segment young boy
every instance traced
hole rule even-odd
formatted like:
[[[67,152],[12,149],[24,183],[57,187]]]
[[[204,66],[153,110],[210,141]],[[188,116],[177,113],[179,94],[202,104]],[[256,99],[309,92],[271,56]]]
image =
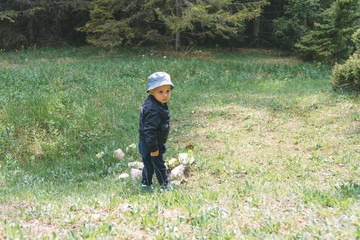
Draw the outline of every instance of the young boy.
[[[163,190],[169,190],[168,178],[167,176],[165,163],[163,156],[166,150],[165,142],[166,143],[170,128],[169,121],[170,123],[170,115],[167,104],[170,98],[171,91],[174,87],[168,74],[164,72],[156,72],[149,76],[148,81],[149,87],[147,91],[150,93],[141,108],[139,131],[139,151],[142,156],[142,159],[144,166],[142,173],[142,189],[150,189],[152,184],[152,179],[154,172]]]

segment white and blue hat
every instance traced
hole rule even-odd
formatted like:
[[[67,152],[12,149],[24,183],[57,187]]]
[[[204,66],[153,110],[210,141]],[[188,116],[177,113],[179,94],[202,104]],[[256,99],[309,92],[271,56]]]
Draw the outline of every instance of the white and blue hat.
[[[171,89],[171,91],[174,87],[174,86],[171,81],[170,75],[164,72],[155,72],[148,77],[148,81],[149,87],[147,90],[147,92],[161,86],[166,85],[170,85]]]

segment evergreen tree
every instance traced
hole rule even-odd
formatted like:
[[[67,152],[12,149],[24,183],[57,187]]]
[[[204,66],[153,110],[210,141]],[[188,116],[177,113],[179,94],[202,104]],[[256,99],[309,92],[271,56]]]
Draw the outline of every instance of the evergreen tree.
[[[358,0],[337,0],[322,14],[319,22],[315,22],[313,30],[304,35],[296,45],[298,54],[307,59],[314,59],[324,61],[342,60],[348,58],[352,51],[353,51],[354,45],[351,39],[352,34],[360,27],[356,20],[360,17],[360,4]]]
[[[273,20],[274,34],[277,41],[280,47],[287,49],[291,49],[301,36],[302,36],[309,30],[311,29],[314,23],[318,18],[322,10],[321,7],[321,0],[288,0],[284,6],[284,15],[280,17]]]
[[[139,33],[143,33],[143,28],[146,18],[144,12],[138,12],[141,1],[113,0],[93,0],[90,5],[90,19],[84,26],[77,29],[77,30],[85,32],[87,36],[86,39],[89,43],[101,48],[112,47],[123,45],[130,44],[133,39],[136,38]]]
[[[264,1],[257,1],[244,3],[240,1],[222,0],[202,1],[198,0],[194,1],[170,0],[166,0],[166,4],[161,7],[163,8],[157,8],[156,12],[165,25],[175,37],[175,47],[177,51],[179,48],[181,34],[186,34],[202,38],[207,37],[212,38],[219,36],[224,39],[228,39],[232,36],[235,36],[240,33],[245,29],[245,21],[250,20],[257,17],[261,14],[262,8],[268,2]],[[155,2],[160,0],[152,0]]]
[[[179,50],[181,33],[198,38],[219,36],[225,39],[232,35],[238,34],[245,26],[244,21],[259,16],[262,8],[267,2],[266,0],[245,3],[247,2],[229,0],[190,0],[186,1],[182,0],[156,0],[140,1],[97,0],[93,0],[90,15],[90,20],[84,27],[79,29],[87,33],[87,41],[99,47],[109,47],[136,42],[153,41],[160,40],[167,43],[175,40],[175,48]]]

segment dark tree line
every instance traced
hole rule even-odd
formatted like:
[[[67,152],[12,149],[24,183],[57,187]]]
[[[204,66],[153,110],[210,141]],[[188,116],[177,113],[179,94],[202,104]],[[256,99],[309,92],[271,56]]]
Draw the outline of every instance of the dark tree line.
[[[294,50],[303,58],[325,61],[340,60],[348,58],[354,51],[355,43],[351,40],[353,34],[360,27],[360,1],[355,0],[210,0],[62,0],[2,0],[0,7],[0,49],[13,49],[38,45],[75,45],[90,44],[102,48],[112,48],[120,45],[163,44],[171,44],[177,49],[185,49],[188,45],[209,46],[281,48],[287,50]]]
[[[0,49],[17,49],[23,47],[30,47],[34,45],[50,45],[79,44],[85,44],[85,34],[75,30],[76,28],[84,25],[89,19],[88,5],[90,1],[42,0],[2,0],[0,7]]]

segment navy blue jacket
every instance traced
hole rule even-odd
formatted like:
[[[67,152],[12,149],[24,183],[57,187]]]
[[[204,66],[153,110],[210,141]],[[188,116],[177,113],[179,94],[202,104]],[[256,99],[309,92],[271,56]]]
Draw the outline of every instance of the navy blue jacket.
[[[170,130],[170,113],[168,107],[166,103],[161,103],[157,101],[155,97],[151,95],[149,95],[141,107],[140,121],[139,128],[139,135],[140,139],[146,142],[151,152],[155,152],[159,150],[158,145],[161,144],[165,144]]]

